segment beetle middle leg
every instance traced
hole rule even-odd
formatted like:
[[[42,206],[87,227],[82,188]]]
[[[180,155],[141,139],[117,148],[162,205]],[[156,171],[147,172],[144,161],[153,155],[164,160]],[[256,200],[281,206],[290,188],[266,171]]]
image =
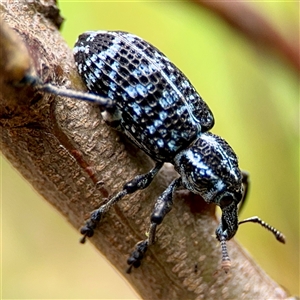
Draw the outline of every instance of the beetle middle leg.
[[[91,213],[90,218],[86,221],[84,226],[82,227],[80,231],[83,236],[80,242],[85,243],[87,237],[92,237],[95,229],[99,222],[100,222],[103,215],[106,212],[115,204],[120,201],[123,197],[127,195],[135,192],[138,190],[144,189],[149,186],[153,179],[162,167],[164,162],[157,162],[154,168],[151,169],[148,173],[136,176],[135,178],[125,184],[122,191],[121,191],[114,196],[106,203],[102,205]]]

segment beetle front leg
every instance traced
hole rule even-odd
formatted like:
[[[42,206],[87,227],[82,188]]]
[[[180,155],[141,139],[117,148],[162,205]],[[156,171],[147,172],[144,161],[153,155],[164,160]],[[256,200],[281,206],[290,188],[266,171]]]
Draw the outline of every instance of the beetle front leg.
[[[174,192],[181,184],[181,177],[173,181],[164,192],[160,195],[155,204],[155,206],[151,215],[151,224],[148,233],[148,238],[144,240],[137,243],[134,250],[131,254],[127,261],[128,265],[127,273],[131,273],[132,267],[137,268],[141,265],[141,261],[143,258],[149,246],[153,245],[155,241],[155,238],[157,226],[161,224],[164,218],[168,212],[172,209],[173,203],[173,196]]]
[[[242,199],[239,205],[239,210],[238,208],[239,215],[245,205],[247,198],[247,196],[249,189],[250,186],[249,173],[243,170],[242,171],[242,182],[244,190]]]
[[[222,208],[222,215],[220,223],[217,229],[216,230],[216,237],[219,242],[220,242],[221,246],[221,251],[222,259],[221,266],[225,273],[228,273],[230,269],[231,265],[231,264],[227,249],[227,244],[226,242],[232,238],[235,235],[238,228],[238,223],[237,208],[236,204],[233,202],[227,206]]]

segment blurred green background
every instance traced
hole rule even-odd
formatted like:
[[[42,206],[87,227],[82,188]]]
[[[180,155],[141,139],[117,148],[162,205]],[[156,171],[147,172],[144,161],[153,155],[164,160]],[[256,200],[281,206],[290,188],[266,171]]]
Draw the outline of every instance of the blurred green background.
[[[241,168],[250,172],[251,186],[249,198],[240,218],[257,215],[282,231],[286,236],[287,244],[283,245],[277,242],[271,234],[255,224],[243,225],[235,236],[259,264],[271,277],[293,294],[299,295],[299,86],[297,73],[275,52],[255,46],[224,23],[212,13],[186,2],[145,2],[141,1],[95,2],[58,1],[62,16],[66,18],[62,33],[71,48],[78,35],[84,31],[102,29],[128,31],[140,36],[153,44],[168,56],[187,76],[212,109],[216,122],[213,132],[225,138],[238,153]],[[82,247],[78,242],[79,234],[13,170],[6,160],[1,159],[2,232],[2,299],[62,298],[91,299],[126,299],[138,297],[127,285],[124,279],[88,244]],[[257,9],[288,38],[299,37],[299,8],[296,2],[254,2],[250,4]]]

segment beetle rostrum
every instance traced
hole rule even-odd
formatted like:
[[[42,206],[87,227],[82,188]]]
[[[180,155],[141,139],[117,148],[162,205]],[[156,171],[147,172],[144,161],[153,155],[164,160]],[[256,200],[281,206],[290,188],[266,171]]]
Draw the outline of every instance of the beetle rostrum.
[[[172,208],[174,191],[181,186],[200,196],[207,202],[217,204],[222,210],[220,224],[216,230],[216,238],[221,242],[222,256],[222,267],[227,273],[230,268],[230,259],[227,252],[226,242],[235,235],[239,225],[246,222],[256,222],[272,232],[279,241],[285,242],[283,234],[257,217],[238,222],[238,206],[244,203],[248,187],[248,174],[239,169],[237,156],[225,140],[209,131],[214,126],[214,117],[208,106],[185,76],[167,57],[151,44],[132,34],[120,31],[90,31],[80,35],[74,47],[74,58],[79,73],[90,93],[77,92],[56,87],[50,84],[43,84],[37,79],[35,83],[37,88],[46,92],[92,102],[98,104],[104,119],[108,125],[123,132],[128,138],[154,160],[155,165],[148,173],[139,175],[124,185],[123,189],[94,211],[81,229],[83,237],[80,242],[84,243],[87,237],[92,237],[96,228],[104,213],[125,196],[147,187],[166,161],[173,164],[180,177],[174,180],[157,199],[150,218],[151,222],[147,238],[139,242],[127,261],[129,265],[128,274],[133,267],[138,268],[148,248],[154,243],[157,226],[161,224],[165,216]]]

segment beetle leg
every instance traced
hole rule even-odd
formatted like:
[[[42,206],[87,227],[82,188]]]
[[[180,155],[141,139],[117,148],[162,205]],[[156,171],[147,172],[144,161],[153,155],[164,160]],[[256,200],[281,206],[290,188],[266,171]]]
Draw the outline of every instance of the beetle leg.
[[[94,235],[94,230],[100,221],[104,213],[108,211],[112,206],[118,202],[125,196],[139,190],[146,188],[151,182],[163,165],[163,162],[157,162],[154,168],[149,171],[148,173],[136,176],[135,178],[124,185],[123,190],[118,193],[114,196],[106,203],[102,205],[91,213],[90,218],[86,221],[84,226],[82,227],[80,231],[83,236],[80,242],[85,244],[86,237],[90,237]]]
[[[168,212],[172,209],[173,201],[173,196],[174,192],[182,183],[180,178],[176,178],[160,196],[156,201],[151,217],[151,224],[148,233],[148,238],[136,244],[135,250],[131,254],[127,261],[129,268],[127,269],[127,273],[131,272],[132,267],[138,268],[139,267],[144,256],[149,246],[155,243],[155,238],[157,225],[161,224],[164,218]]]
[[[115,107],[115,101],[112,99],[91,93],[90,93],[68,89],[64,87],[58,87],[48,83],[44,83],[37,77],[27,74],[22,81],[23,84],[28,84],[34,86],[38,91],[42,91],[46,93],[52,94],[63,97],[87,101],[99,105],[102,110],[111,109]]]
[[[239,205],[238,212],[240,214],[242,210],[245,205],[247,199],[247,195],[249,190],[250,183],[249,178],[249,173],[243,170],[242,171],[242,182],[244,189],[244,191],[242,199]]]

